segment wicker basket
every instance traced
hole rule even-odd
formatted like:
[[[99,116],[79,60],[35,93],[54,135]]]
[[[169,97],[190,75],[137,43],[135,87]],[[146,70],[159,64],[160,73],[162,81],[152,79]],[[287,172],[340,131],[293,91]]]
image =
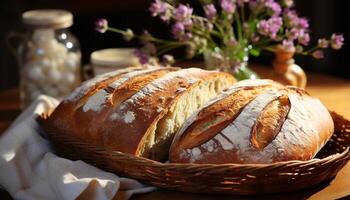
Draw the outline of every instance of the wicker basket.
[[[335,123],[335,132],[331,139],[323,149],[318,153],[317,158],[307,161],[290,161],[271,164],[222,164],[218,165],[210,164],[181,164],[163,163],[115,151],[111,151],[74,140],[61,134],[55,134],[55,131],[46,129],[46,133],[51,141],[54,147],[59,155],[74,160],[83,160],[100,168],[121,175],[133,178],[152,185],[163,188],[180,191],[199,193],[211,193],[228,194],[247,195],[293,191],[315,185],[324,181],[334,178],[338,171],[347,164],[350,158],[349,146],[350,144],[350,122],[332,111],[332,116]]]

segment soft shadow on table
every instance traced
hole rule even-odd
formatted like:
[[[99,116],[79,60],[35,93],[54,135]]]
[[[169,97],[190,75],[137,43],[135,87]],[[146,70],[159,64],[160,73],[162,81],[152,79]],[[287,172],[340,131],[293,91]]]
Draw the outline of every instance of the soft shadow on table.
[[[270,194],[262,195],[247,196],[227,195],[203,194],[194,194],[182,192],[171,191],[163,190],[159,190],[151,193],[139,195],[134,195],[130,200],[155,200],[159,199],[174,200],[179,200],[177,199],[186,200],[236,200],[234,199],[241,200],[282,200],[280,199],[287,200],[298,200],[307,199],[314,194],[322,190],[329,185],[332,180],[329,180],[315,186],[298,191],[287,193]]]
[[[0,199],[3,200],[13,200],[8,192],[3,189],[0,187]]]

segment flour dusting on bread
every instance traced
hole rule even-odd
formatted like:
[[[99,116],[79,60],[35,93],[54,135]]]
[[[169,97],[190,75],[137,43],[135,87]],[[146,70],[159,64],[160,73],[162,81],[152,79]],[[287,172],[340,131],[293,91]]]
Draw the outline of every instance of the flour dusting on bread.
[[[129,80],[137,76],[145,74],[161,69],[162,68],[156,67],[155,68],[144,70],[137,71],[131,72],[128,73],[124,75],[120,78],[109,85],[109,87],[116,89]]]
[[[121,74],[137,70],[141,69],[139,68],[136,67],[132,68],[128,68],[111,72],[105,74],[99,75],[93,78],[82,83],[82,85],[75,89],[72,94],[68,96],[65,100],[72,101],[74,101],[82,97],[86,94],[88,90],[102,82],[106,80],[117,76]]]
[[[331,115],[320,101],[311,97],[301,89],[297,89],[283,86],[270,80],[246,80],[238,83],[222,92],[194,113],[184,124],[175,137],[170,150],[170,162],[211,163],[215,164],[230,163],[269,163],[290,160],[307,160],[313,158],[331,137],[334,130],[334,125]],[[257,149],[256,142],[262,145]],[[231,116],[226,118],[221,116]],[[222,120],[217,121],[218,117]]]
[[[91,110],[98,112],[103,108],[107,101],[111,100],[113,96],[113,92],[109,93],[102,89],[90,97],[83,107],[84,112]],[[130,72],[123,75],[120,78],[108,85],[108,87],[113,88],[115,90],[131,79],[136,77],[142,75],[161,69],[162,68],[154,68],[150,69],[144,70]]]
[[[130,124],[128,123],[132,123],[135,119],[135,113],[131,111],[127,111],[123,118],[123,120],[124,122]]]
[[[195,79],[193,78],[189,79],[186,77],[186,73],[192,73],[199,72],[203,71],[203,70],[196,68],[191,68],[189,69],[185,69],[169,73],[162,77],[154,81],[147,85],[138,92],[135,94],[133,96],[123,103],[123,105],[132,104],[139,102],[139,100],[145,97],[146,96],[152,95],[152,93],[163,90],[167,90],[164,87],[167,83],[177,77],[188,80],[193,84],[195,83],[194,80],[199,81],[199,79]]]
[[[108,97],[108,93],[104,90],[101,90],[89,98],[87,102],[85,103],[83,107],[83,111],[86,112],[90,110],[97,112],[98,112],[102,109],[102,105],[106,102]]]
[[[192,113],[224,89],[232,85],[235,81],[234,77],[226,72],[208,71],[196,68],[183,69],[168,67],[155,69],[146,69],[142,71],[135,71],[135,69],[127,69],[94,78],[86,82],[71,95],[66,101],[59,105],[55,112],[50,116],[50,121],[57,132],[74,136],[85,142],[94,142],[94,145],[113,150],[158,160],[166,158],[172,140],[175,133]],[[201,150],[197,149],[194,153],[199,159]],[[211,151],[216,149],[209,145],[205,147]]]
[[[216,142],[225,150],[229,150],[236,149],[238,153],[247,151],[250,147],[250,140],[249,140],[251,129],[260,114],[266,105],[271,101],[279,96],[275,91],[271,91],[260,95],[254,99],[251,103],[246,106],[240,114],[231,124],[221,131],[221,134],[218,134],[212,139]],[[207,143],[203,146],[208,145]]]

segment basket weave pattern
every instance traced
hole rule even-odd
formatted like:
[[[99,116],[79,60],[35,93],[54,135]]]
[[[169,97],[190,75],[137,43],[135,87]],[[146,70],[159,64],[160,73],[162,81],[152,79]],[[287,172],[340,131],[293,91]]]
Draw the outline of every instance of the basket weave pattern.
[[[183,164],[163,163],[143,158],[90,145],[66,136],[63,134],[55,134],[55,130],[45,127],[45,132],[48,136],[58,154],[64,157],[74,160],[83,160],[100,168],[108,171],[136,179],[148,184],[163,188],[181,191],[199,193],[211,193],[228,194],[247,195],[269,193],[294,191],[314,185],[333,178],[341,168],[345,166],[350,159],[350,122],[334,112],[331,112],[335,125],[335,132],[330,140],[322,150],[318,153],[317,158],[307,161],[290,161],[271,164],[222,164],[218,165],[212,164]]]

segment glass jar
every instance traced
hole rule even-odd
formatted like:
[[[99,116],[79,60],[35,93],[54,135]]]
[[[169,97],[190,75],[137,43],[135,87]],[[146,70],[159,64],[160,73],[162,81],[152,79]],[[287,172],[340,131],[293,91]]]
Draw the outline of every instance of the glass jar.
[[[90,60],[94,74],[95,75],[97,75],[105,73],[124,68],[129,67],[136,67],[141,65],[138,58],[137,57],[134,53],[135,49],[131,48],[111,48],[107,49],[103,49],[95,51],[90,55]]]
[[[248,51],[248,47],[245,47],[237,50],[236,56],[232,56],[232,55],[217,48],[212,51],[205,51],[204,54],[204,60],[206,68],[206,69],[213,70],[217,70],[230,73],[238,80],[253,79],[258,79],[259,77],[257,74],[248,67],[249,55]]]
[[[18,49],[18,60],[20,67],[20,96],[22,109],[27,106],[41,94],[45,94],[60,99],[67,95],[76,87],[81,83],[81,54],[79,44],[76,38],[70,33],[68,29],[73,23],[73,16],[70,12],[63,10],[31,10],[23,13],[22,18],[23,22],[26,26],[27,30],[25,35]]]

